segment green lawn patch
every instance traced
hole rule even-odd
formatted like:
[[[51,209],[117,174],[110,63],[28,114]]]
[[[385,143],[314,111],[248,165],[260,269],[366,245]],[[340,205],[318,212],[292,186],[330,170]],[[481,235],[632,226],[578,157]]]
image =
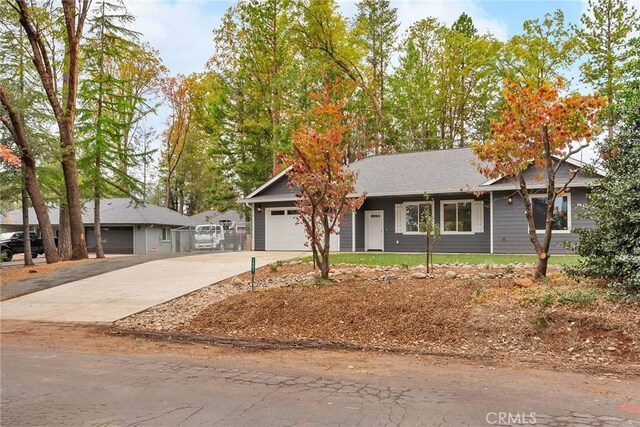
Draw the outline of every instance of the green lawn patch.
[[[404,265],[411,266],[425,263],[425,254],[369,253],[333,253],[329,256],[331,264],[346,263],[350,264],[371,265],[387,266],[396,265]],[[434,254],[434,264],[444,264],[463,263],[475,265],[496,264],[504,265],[518,263],[535,263],[537,259],[535,255],[515,255],[493,254]],[[550,264],[557,264],[573,265],[578,262],[579,257],[575,255],[552,255],[549,260]],[[311,256],[304,259],[311,263]]]

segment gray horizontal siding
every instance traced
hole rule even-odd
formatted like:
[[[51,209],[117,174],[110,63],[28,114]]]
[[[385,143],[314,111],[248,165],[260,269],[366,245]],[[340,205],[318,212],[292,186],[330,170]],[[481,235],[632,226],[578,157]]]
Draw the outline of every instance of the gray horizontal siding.
[[[352,215],[348,214],[341,219],[340,224],[340,252],[351,252],[352,250]]]
[[[289,195],[296,194],[300,191],[297,188],[293,189],[289,187],[287,175],[283,175],[283,176],[274,182],[269,186],[262,191],[256,196],[277,195]]]
[[[367,198],[356,216],[356,251],[364,251],[365,245],[364,211],[372,210],[384,210],[384,250],[390,252],[422,252],[426,250],[426,239],[424,235],[406,235],[395,232],[395,204],[412,201],[424,201],[424,197],[418,196],[411,197],[387,197]],[[464,235],[441,235],[435,247],[436,252],[457,253],[488,253],[490,249],[490,215],[488,195],[481,198],[485,203],[484,226],[484,232]],[[475,199],[473,195],[462,193],[454,195],[433,197],[436,223],[440,223],[440,201]]]
[[[494,197],[494,253],[536,253],[528,236],[528,226],[524,211],[523,201],[517,193],[507,192],[495,192]],[[571,228],[591,228],[595,226],[594,222],[590,219],[580,217],[584,210],[580,205],[586,204],[588,189],[582,188],[576,188],[571,191]],[[574,233],[554,233],[552,237],[550,249],[550,253],[568,253],[563,245],[563,241],[576,242],[579,237]],[[513,198],[513,204],[509,205],[507,200],[511,194]],[[543,234],[539,232],[538,236],[542,238]]]
[[[595,178],[579,171],[573,179],[573,171],[575,166],[564,163],[557,172],[556,177],[556,186],[562,186],[571,179],[573,185],[583,185]],[[529,185],[539,185],[544,184],[547,180],[539,180],[540,175],[546,176],[546,172],[542,169],[530,168],[521,173]],[[504,178],[502,179],[492,185],[508,184],[516,189],[519,185],[510,178]],[[487,188],[488,191],[491,188]]]

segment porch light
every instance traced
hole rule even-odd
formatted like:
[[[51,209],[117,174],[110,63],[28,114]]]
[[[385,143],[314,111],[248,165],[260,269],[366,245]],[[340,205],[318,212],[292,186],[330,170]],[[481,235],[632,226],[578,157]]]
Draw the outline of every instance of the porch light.
[[[259,213],[263,212],[262,211],[261,205],[257,205],[257,212]]]
[[[507,200],[507,203],[510,205],[514,204],[513,203],[513,197],[511,196],[509,196]]]

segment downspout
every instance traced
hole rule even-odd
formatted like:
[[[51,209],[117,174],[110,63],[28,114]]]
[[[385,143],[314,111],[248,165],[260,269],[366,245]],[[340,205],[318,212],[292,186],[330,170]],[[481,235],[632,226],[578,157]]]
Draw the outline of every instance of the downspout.
[[[490,253],[493,254],[494,252],[494,202],[493,191],[491,191],[490,194]]]

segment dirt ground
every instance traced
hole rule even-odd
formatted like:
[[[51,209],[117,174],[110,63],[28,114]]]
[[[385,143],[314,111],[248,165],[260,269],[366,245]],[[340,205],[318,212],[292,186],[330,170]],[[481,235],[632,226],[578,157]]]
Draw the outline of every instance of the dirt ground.
[[[312,267],[304,265],[282,265],[277,271],[263,270],[259,276],[269,283],[287,277],[285,286],[251,292],[241,292],[210,304],[168,334],[173,338],[185,341],[228,343],[263,348],[310,348],[345,349],[418,354],[504,365],[627,376],[640,376],[640,308],[636,305],[612,302],[593,284],[577,283],[554,271],[544,284],[532,284],[523,270],[511,274],[501,270],[464,267],[441,267],[435,276],[422,279],[413,278],[414,270],[341,266],[334,269],[333,282],[317,286],[307,279]],[[160,339],[167,334],[153,332],[138,318],[135,330],[145,336]],[[162,316],[171,317],[171,307],[179,307],[179,299],[165,305]],[[446,269],[459,270],[457,279],[443,278]],[[302,277],[294,285],[291,276]],[[249,276],[240,276],[244,284]]]

